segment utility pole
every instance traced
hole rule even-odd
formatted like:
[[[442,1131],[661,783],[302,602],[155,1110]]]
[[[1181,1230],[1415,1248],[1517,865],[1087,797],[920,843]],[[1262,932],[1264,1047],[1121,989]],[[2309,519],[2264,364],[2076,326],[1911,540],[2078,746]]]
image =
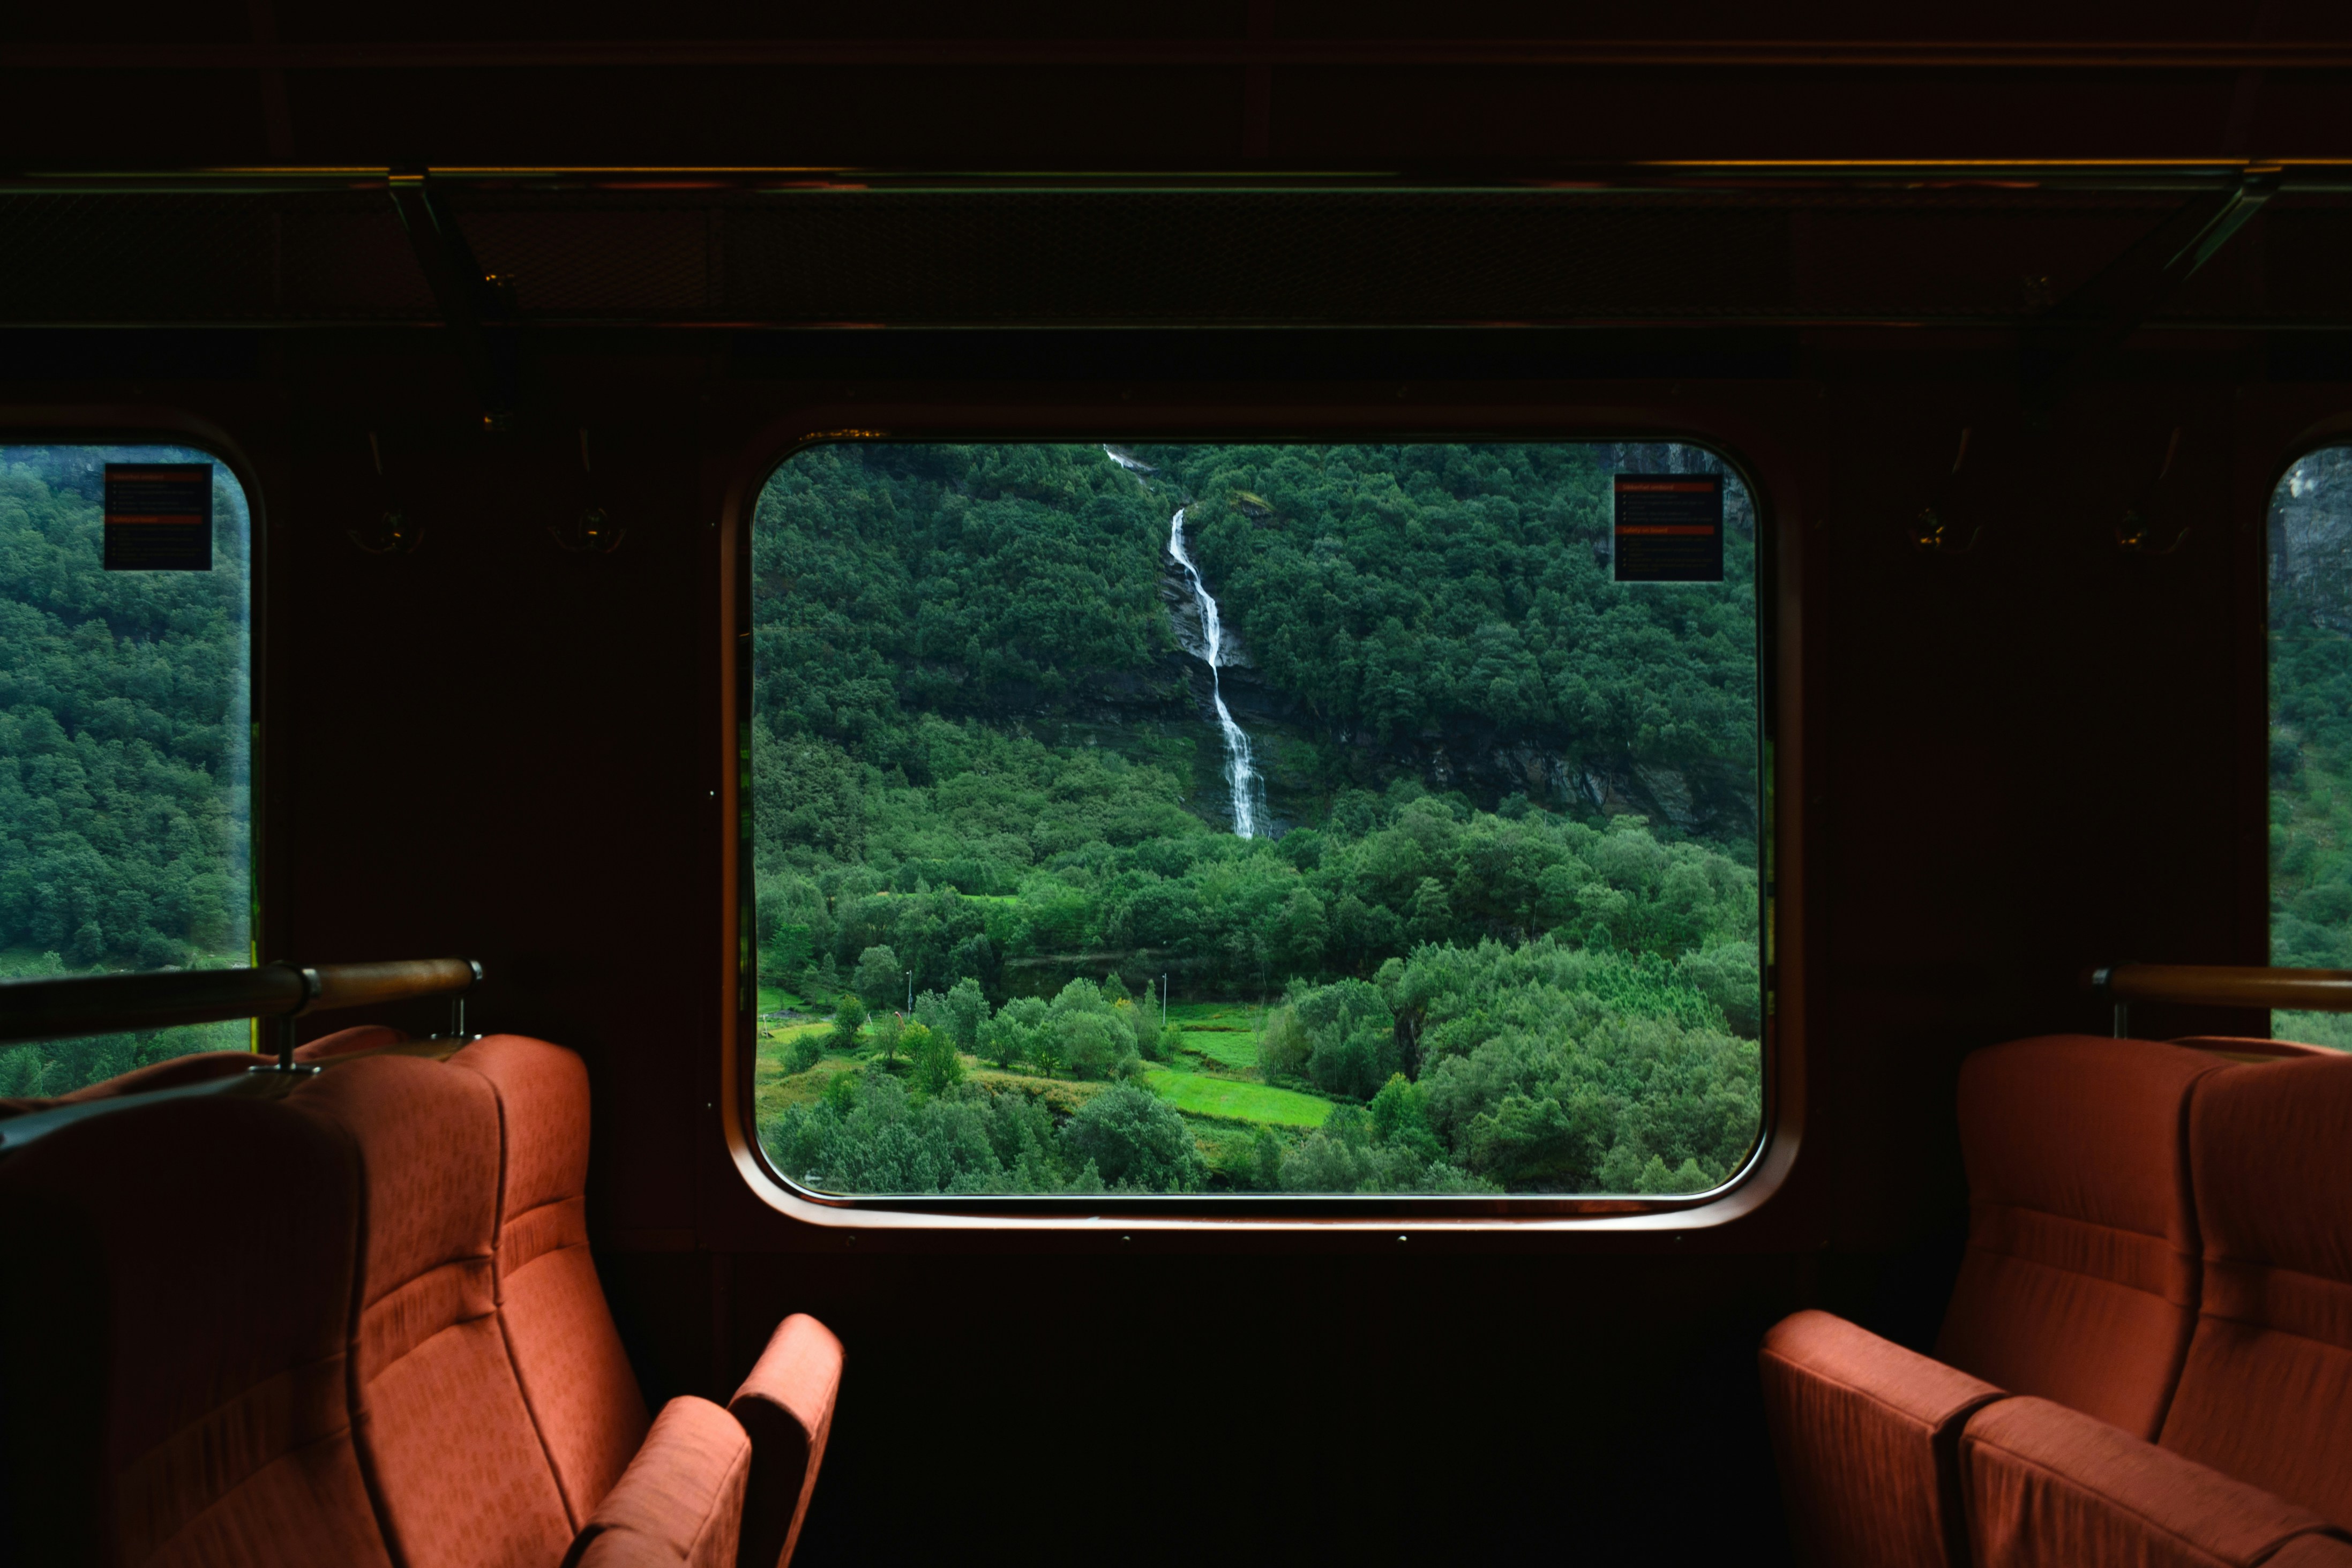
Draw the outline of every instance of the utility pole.
[[[911,1019],[912,1004],[912,972],[910,968],[906,971],[907,983],[907,1016]]]

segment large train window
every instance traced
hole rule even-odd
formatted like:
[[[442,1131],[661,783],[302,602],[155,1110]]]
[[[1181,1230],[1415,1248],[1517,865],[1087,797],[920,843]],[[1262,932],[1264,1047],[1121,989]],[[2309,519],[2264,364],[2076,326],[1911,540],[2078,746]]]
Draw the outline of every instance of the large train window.
[[[2290,967],[2352,968],[2352,444],[2315,450],[2291,465],[2273,494],[2268,524],[2269,581],[2272,964]],[[2283,1037],[2352,1051],[2352,1015],[2283,1010],[2273,1013],[2273,1030]]]
[[[249,517],[242,487],[209,454],[179,446],[0,445],[0,977],[250,964],[253,921],[252,714]],[[249,1044],[250,1024],[241,1021],[15,1046],[0,1051],[0,1096],[59,1094],[165,1056]]]
[[[1095,1194],[1693,1195],[1725,1185],[1752,1155],[1762,1120],[1757,512],[1742,479],[1706,450],[1666,444],[1003,444],[837,443],[800,450],[760,495],[750,540],[751,881],[757,989],[753,1094],[759,1141],[777,1174],[822,1195]]]

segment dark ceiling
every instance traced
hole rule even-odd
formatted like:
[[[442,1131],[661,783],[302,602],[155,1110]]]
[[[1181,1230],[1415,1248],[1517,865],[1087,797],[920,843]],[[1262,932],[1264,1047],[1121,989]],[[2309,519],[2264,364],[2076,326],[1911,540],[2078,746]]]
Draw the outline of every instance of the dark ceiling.
[[[1601,18],[1537,5],[1379,6],[1261,0],[1119,7],[408,5],[393,12],[218,0],[47,8],[0,45],[0,325],[352,326],[456,321],[669,327],[1473,326],[2023,329],[2044,325],[2331,330],[2352,320],[2339,281],[2352,259],[2352,12],[2323,5],[2142,5],[2122,21],[2086,5],[1812,6],[1652,5]]]

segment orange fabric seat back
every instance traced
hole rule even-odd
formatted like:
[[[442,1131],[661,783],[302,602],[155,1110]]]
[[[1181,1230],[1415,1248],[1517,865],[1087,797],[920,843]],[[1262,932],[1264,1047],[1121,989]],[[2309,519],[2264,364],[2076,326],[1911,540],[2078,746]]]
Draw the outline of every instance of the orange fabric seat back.
[[[355,1316],[351,1320],[352,1413],[359,1456],[390,1547],[401,1568],[479,1568],[558,1563],[574,1531],[509,1359],[497,1313],[493,1252],[501,1157],[498,1098],[483,1077],[416,1058],[381,1056],[341,1062],[293,1093],[288,1103],[346,1132],[358,1150],[362,1216]]]
[[[2151,1440],[2162,1426],[2195,1324],[2200,1250],[2189,1182],[2186,1122],[2193,1085],[2224,1068],[2215,1058],[2168,1044],[2089,1036],[2045,1036],[1973,1052],[1962,1066],[1958,1112],[1972,1206],[1969,1246],[1936,1352],[1942,1361],[2013,1393],[2044,1397]]]
[[[390,1567],[354,1448],[347,1396],[348,1330],[360,1217],[358,1162],[348,1137],[262,1099],[214,1096],[131,1105],[52,1132],[0,1160],[0,1253],[11,1265],[0,1324],[14,1353],[0,1361],[0,1411],[7,1438],[0,1456],[0,1540],[31,1563],[70,1564]]]
[[[2193,1343],[2162,1437],[2162,1446],[2322,1513],[2340,1527],[2352,1529],[2352,1058],[2334,1055],[2228,1068],[2200,1086],[2190,1119],[2196,1198],[2204,1241],[2204,1296]]]
[[[496,1096],[504,1134],[495,1281],[499,1314],[514,1367],[575,1530],[585,1525],[646,1437],[651,1420],[604,1294],[588,1243],[585,1210],[590,1135],[588,1073],[575,1052],[527,1036],[499,1035],[480,1040],[451,1056],[448,1065],[485,1080]]]

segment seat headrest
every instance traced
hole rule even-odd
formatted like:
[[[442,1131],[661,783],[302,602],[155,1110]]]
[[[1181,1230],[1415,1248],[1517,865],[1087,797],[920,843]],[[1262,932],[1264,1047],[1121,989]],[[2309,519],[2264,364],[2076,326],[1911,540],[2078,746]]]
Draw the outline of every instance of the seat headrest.
[[[585,1195],[590,1155],[589,1080],[584,1063],[576,1053],[543,1040],[517,1035],[492,1035],[473,1042],[449,1059],[451,1066],[467,1068],[487,1079],[498,1092],[506,1136],[505,1212],[509,1218],[548,1203]]]
[[[260,1100],[214,1097],[155,1100],[61,1128],[0,1165],[0,1253],[16,1266],[0,1319],[13,1343],[40,1351],[9,1357],[0,1376],[11,1534],[30,1561],[82,1561],[54,1531],[108,1529],[113,1545],[90,1559],[143,1563],[174,1550],[199,1561],[239,1529],[278,1529],[289,1541],[329,1542],[351,1562],[383,1561],[350,1451],[323,1452],[346,1428],[342,1365],[360,1200],[352,1145],[335,1130]],[[276,1463],[300,1455],[310,1479],[298,1506],[289,1505]]]
[[[302,1085],[288,1103],[341,1125],[357,1145],[366,1193],[362,1262],[364,1309],[427,1270],[446,1263],[488,1259],[495,1228],[500,1155],[497,1105],[489,1085],[474,1074],[449,1072],[440,1061],[383,1055],[345,1061]]]
[[[2184,1115],[2190,1087],[2224,1065],[2210,1055],[2159,1042],[2071,1034],[2038,1037],[1979,1050],[1965,1060],[1960,1073],[1958,1118],[1971,1195],[1974,1201],[2036,1209],[2112,1228],[2162,1237],[2193,1251],[2189,1218]]]
[[[2208,1258],[2257,1261],[2327,1280],[2352,1282],[2352,1184],[2346,1176],[2347,1155],[2352,1155],[2352,1056],[2332,1055],[2228,1067],[2199,1088],[2189,1124],[2197,1198]]]

